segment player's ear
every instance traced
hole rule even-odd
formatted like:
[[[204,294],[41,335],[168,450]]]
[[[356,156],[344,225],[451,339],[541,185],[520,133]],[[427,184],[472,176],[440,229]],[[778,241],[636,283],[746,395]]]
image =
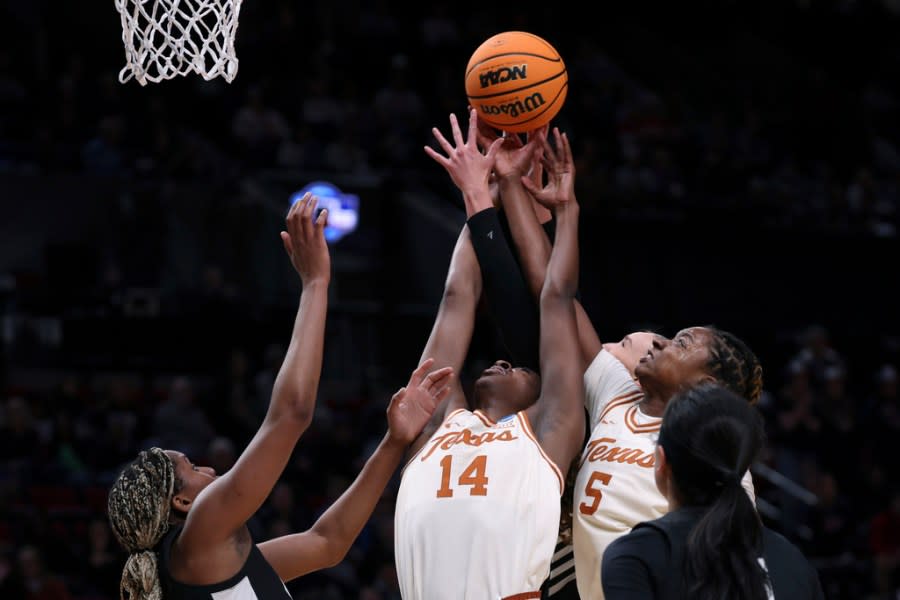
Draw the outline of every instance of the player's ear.
[[[654,473],[656,486],[662,495],[668,497],[668,492],[671,479],[671,466],[666,456],[664,448],[659,444],[657,444],[654,453]]]

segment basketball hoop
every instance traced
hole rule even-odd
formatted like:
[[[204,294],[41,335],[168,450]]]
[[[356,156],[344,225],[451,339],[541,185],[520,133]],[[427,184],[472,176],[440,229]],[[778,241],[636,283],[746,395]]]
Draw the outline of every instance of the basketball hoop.
[[[126,64],[119,74],[119,81],[124,84],[132,78],[142,85],[195,72],[208,81],[220,76],[230,83],[238,71],[238,62],[234,46],[240,8],[242,0],[114,0],[121,17]]]

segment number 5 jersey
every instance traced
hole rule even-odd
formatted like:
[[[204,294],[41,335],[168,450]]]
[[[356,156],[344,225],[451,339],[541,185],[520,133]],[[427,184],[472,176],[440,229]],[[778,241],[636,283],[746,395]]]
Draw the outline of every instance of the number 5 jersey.
[[[591,435],[581,455],[573,496],[573,544],[578,592],[582,600],[600,600],[604,598],[600,577],[603,552],[613,540],[627,533],[638,523],[655,519],[668,512],[668,501],[656,488],[654,472],[654,452],[662,419],[645,415],[638,407],[644,393],[622,363],[606,350],[601,350],[584,374],[586,405],[590,419]],[[741,482],[753,500],[754,495],[751,477],[748,470]]]
[[[540,598],[539,588],[547,576],[559,529],[560,507],[563,479],[560,470],[545,454],[537,441],[525,412],[520,412],[493,423],[483,412],[460,409],[450,413],[436,432],[404,468],[395,509],[395,560],[402,597],[406,600],[483,600]]]

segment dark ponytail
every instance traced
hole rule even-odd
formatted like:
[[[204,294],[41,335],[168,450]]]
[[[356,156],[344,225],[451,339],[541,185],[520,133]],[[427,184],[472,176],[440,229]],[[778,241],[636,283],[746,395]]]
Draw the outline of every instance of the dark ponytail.
[[[744,399],[718,384],[703,384],[676,396],[668,403],[658,438],[672,470],[673,483],[684,506],[703,506],[704,514],[688,536],[683,571],[687,596],[693,600],[767,600],[768,576],[758,560],[762,557],[762,532],[760,519],[740,480],[758,453],[763,441],[763,429],[759,413]]]

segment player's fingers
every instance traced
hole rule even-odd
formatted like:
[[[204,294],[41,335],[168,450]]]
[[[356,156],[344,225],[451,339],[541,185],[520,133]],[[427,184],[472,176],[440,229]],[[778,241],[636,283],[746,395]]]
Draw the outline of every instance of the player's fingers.
[[[476,142],[478,134],[478,124],[477,111],[474,109],[470,109],[468,114],[469,118],[468,129],[468,135],[467,139],[468,143],[474,144]]]
[[[517,149],[521,148],[525,145],[522,140],[521,136],[517,133],[511,133],[505,137],[506,143],[510,148]]]
[[[453,388],[448,381],[448,384],[439,390],[432,397],[434,401],[431,409],[432,413],[435,407],[447,397]]]
[[[455,113],[451,113],[450,116],[451,130],[453,138],[457,148],[465,145],[462,135],[458,120]]]
[[[485,156],[490,160],[494,160],[500,148],[504,142],[504,138],[497,138],[491,143]]]
[[[529,132],[529,139],[533,138],[546,137],[548,133],[549,129],[549,123],[544,125]]]
[[[292,206],[286,218],[286,223],[289,233],[293,236],[296,232],[296,228],[299,216],[303,211],[311,196],[311,192],[307,192],[298,200]]]
[[[310,229],[313,225],[313,218],[318,202],[318,197],[313,194],[305,207],[301,216],[301,225],[306,233],[309,233]]]
[[[289,256],[292,256],[291,241],[290,235],[284,231],[280,231],[280,237],[283,243],[285,250]]]
[[[564,150],[563,145],[562,137],[560,131],[558,127],[553,127],[553,138],[554,142],[553,145],[555,154],[557,157],[561,157]]]
[[[428,146],[425,146],[424,149],[426,153],[433,159],[440,164],[446,168],[449,164],[449,160],[445,157],[437,152],[432,148]]]
[[[450,377],[450,381],[447,381],[447,385],[438,390],[434,395],[434,399],[436,400],[435,404],[439,403],[442,400],[447,397],[447,396],[453,388],[449,382],[453,380],[453,376],[451,373]]]
[[[435,388],[439,388],[445,384],[445,380],[451,376],[453,372],[453,368],[448,366],[431,372],[424,379],[421,386],[422,387],[429,391],[433,391]]]
[[[537,185],[541,185],[543,177],[543,167],[541,163],[543,155],[543,151],[541,148],[537,148],[531,158],[532,163],[529,175],[532,181]]]
[[[328,216],[328,208],[323,208],[319,213],[316,219],[315,223],[318,228],[323,231],[327,224]]]
[[[562,150],[563,159],[566,163],[570,164],[574,164],[570,143],[567,136],[564,132],[561,136]]]
[[[286,217],[286,220],[290,220],[290,219],[298,210],[302,209],[303,203],[311,196],[311,192],[306,192],[301,198],[294,202],[290,208]]]
[[[418,386],[434,362],[434,358],[428,357],[412,372],[408,385],[413,386]]]
[[[552,175],[555,171],[555,166],[557,163],[555,156],[548,155],[546,150],[541,158],[541,164],[543,169],[548,172],[548,175]]]
[[[499,137],[495,129],[482,119],[477,119],[477,130],[480,135],[491,141],[497,137]],[[470,105],[467,109],[470,112],[474,110]]]
[[[541,191],[535,184],[529,176],[523,175],[521,177],[521,181],[526,190],[534,196],[537,196]]]
[[[435,138],[441,147],[448,155],[452,154],[454,149],[450,142],[446,139],[438,128],[432,127],[432,132]]]
[[[544,136],[542,146],[544,151],[544,155],[550,160],[554,162],[558,162],[557,147],[552,144],[547,136]]]
[[[482,127],[478,127],[476,134],[476,139],[479,146],[485,152],[496,138],[496,135],[492,135],[488,133],[485,133]]]

